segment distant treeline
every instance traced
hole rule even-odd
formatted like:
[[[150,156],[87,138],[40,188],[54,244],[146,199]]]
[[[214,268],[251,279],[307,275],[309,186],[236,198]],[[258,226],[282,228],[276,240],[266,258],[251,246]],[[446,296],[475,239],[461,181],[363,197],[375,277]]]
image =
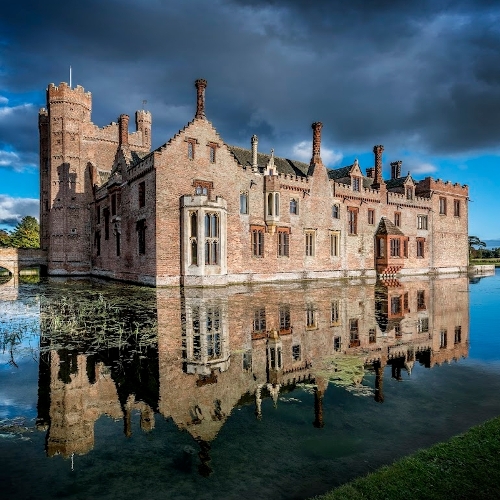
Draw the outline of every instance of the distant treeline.
[[[33,216],[26,216],[17,224],[13,231],[10,232],[5,230],[0,229],[0,247],[29,248],[40,248],[40,230],[38,221]]]

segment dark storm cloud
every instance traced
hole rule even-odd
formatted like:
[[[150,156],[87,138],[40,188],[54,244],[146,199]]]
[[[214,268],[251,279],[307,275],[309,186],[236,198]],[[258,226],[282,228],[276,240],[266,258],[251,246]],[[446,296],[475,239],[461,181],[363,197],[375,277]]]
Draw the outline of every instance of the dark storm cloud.
[[[157,2],[107,1],[72,2],[56,0],[47,5],[39,2],[10,2],[4,7],[0,28],[0,57],[4,71],[0,73],[0,88],[15,92],[42,91],[50,81],[68,80],[68,66],[73,65],[74,82],[93,92],[93,121],[102,126],[124,112],[131,114],[147,100],[147,108],[153,112],[154,145],[160,145],[194,116],[194,78],[207,78],[207,115],[227,142],[248,145],[251,134],[258,133],[262,149],[276,148],[277,154],[290,154],[293,145],[311,137],[310,122],[322,120],[325,145],[346,151],[367,150],[375,143],[384,143],[387,148],[416,150],[426,153],[454,154],[497,147],[499,132],[495,125],[500,112],[499,9],[494,2],[326,1],[215,1]],[[17,134],[0,120],[0,141],[16,145],[16,150],[37,154],[36,113],[17,114]]]

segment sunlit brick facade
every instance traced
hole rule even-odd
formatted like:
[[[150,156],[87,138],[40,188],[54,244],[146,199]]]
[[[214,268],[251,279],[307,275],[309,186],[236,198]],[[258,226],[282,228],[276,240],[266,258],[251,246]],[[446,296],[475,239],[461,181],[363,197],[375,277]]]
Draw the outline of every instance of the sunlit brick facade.
[[[129,116],[121,115],[119,121],[101,129],[90,122],[91,96],[80,87],[72,89],[65,84],[48,86],[47,108],[40,111],[41,213],[42,248],[48,250],[48,274],[89,274],[151,285],[220,285],[246,282],[433,273],[466,271],[468,256],[468,187],[430,178],[417,182],[409,174],[401,177],[401,162],[391,162],[391,179],[382,179],[382,145],[374,146],[374,165],[363,172],[357,161],[352,165],[332,170],[325,167],[321,159],[321,123],[313,123],[312,159],[309,164],[259,152],[256,135],[249,142],[250,150],[225,144],[205,114],[205,80],[196,80],[197,107],[194,119],[163,145],[151,152],[151,114],[145,110],[136,112],[136,132],[128,133]]]

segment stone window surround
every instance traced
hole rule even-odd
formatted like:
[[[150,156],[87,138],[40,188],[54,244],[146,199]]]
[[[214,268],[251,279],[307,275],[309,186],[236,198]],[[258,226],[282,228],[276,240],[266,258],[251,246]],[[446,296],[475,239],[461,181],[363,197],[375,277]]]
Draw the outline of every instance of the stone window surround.
[[[215,201],[208,199],[208,197],[203,195],[184,195],[181,199],[181,222],[182,226],[181,253],[181,271],[183,276],[218,276],[227,274],[227,202],[221,197],[217,196]],[[218,258],[216,264],[205,264],[205,244],[207,239],[205,236],[205,218],[206,214],[216,214],[218,219],[218,227],[217,246]],[[193,263],[191,244],[196,240],[197,260],[197,264]],[[196,212],[197,229],[195,236],[191,226],[192,214]],[[207,238],[212,241],[213,237],[211,236]]]

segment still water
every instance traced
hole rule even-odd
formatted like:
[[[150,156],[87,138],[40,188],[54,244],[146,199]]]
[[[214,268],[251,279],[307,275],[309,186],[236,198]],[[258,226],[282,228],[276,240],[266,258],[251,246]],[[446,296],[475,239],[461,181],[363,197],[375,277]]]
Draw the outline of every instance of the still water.
[[[203,289],[153,289],[80,279],[54,279],[0,286],[0,479],[2,498],[128,499],[137,497],[179,499],[306,499],[500,414],[500,339],[498,323],[500,273],[472,282],[464,275],[435,279],[368,281],[331,281]]]

